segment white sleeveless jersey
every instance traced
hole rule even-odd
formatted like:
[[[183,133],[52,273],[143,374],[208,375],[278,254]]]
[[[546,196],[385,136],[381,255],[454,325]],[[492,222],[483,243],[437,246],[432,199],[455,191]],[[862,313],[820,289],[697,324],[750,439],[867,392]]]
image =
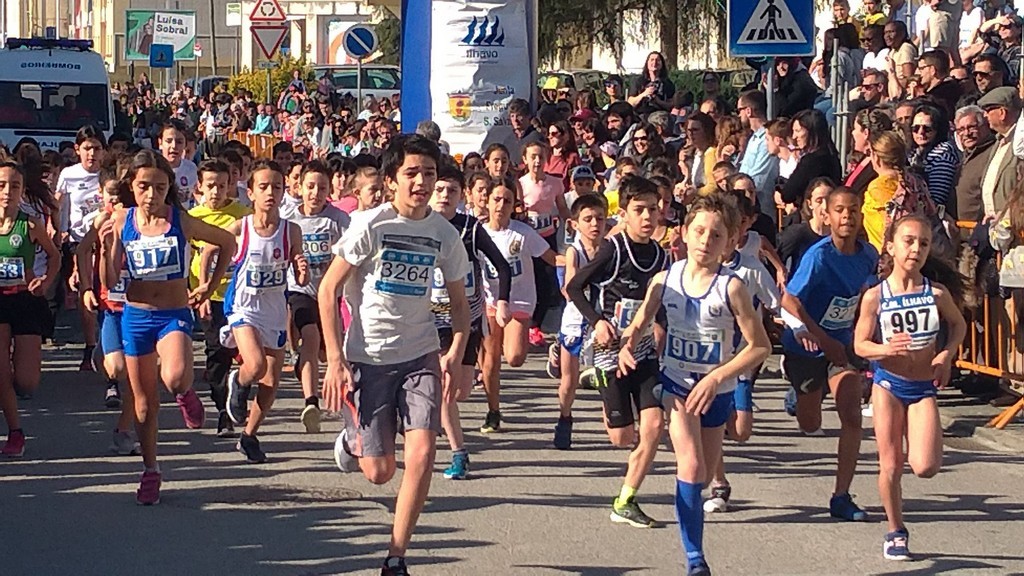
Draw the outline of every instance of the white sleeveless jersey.
[[[760,233],[753,231],[748,231],[746,235],[746,240],[743,246],[737,250],[742,255],[757,261],[761,260],[760,256],[761,238]]]
[[[585,329],[586,321],[584,317],[577,307],[571,300],[567,300],[566,304],[563,310],[561,318],[560,333],[569,337],[578,337],[582,336]],[[570,242],[575,251],[575,263],[577,270],[585,264],[590,261],[577,235],[576,239]]]
[[[734,276],[723,268],[712,282],[707,292],[702,295],[688,295],[683,286],[683,275],[686,259],[671,265],[666,277],[662,298],[667,320],[667,341],[662,357],[662,371],[671,381],[685,389],[690,389],[704,376],[733,357],[738,347],[740,336],[728,295],[728,283]],[[736,383],[736,379],[720,384],[718,394],[735,390]]]
[[[287,285],[287,273],[290,262],[289,258],[288,221],[281,220],[276,232],[271,237],[262,237],[254,229],[251,215],[243,217],[241,239],[233,263],[234,271],[225,293],[224,310],[226,317],[234,314],[258,320],[260,326],[281,329],[286,325],[287,315],[285,292]]]
[[[940,320],[935,298],[930,282],[925,277],[922,292],[894,295],[887,280],[882,282],[880,288],[879,321],[883,342],[889,341],[896,333],[905,332],[911,336],[910,350],[921,350],[935,343],[939,332]]]

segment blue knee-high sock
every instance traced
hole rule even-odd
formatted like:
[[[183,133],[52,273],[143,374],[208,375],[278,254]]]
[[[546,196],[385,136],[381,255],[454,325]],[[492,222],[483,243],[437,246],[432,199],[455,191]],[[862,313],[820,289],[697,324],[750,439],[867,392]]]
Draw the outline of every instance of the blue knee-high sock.
[[[675,500],[675,505],[681,533],[682,543],[687,555],[688,563],[692,565],[704,560],[703,541],[704,512],[701,497],[702,484],[696,484],[677,479],[677,486]]]

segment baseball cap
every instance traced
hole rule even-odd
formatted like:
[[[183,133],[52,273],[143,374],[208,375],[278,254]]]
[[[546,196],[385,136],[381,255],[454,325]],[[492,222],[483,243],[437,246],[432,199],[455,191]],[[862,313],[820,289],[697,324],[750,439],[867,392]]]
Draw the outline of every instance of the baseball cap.
[[[596,176],[590,165],[579,165],[572,170],[571,179],[574,182],[578,180],[587,179],[596,180]]]
[[[585,121],[597,117],[597,114],[592,110],[585,108],[574,113],[570,119],[570,121]]]
[[[1016,88],[1004,86],[993,89],[984,95],[977,101],[977,105],[983,109],[987,109],[992,107],[1021,108],[1021,102]]]

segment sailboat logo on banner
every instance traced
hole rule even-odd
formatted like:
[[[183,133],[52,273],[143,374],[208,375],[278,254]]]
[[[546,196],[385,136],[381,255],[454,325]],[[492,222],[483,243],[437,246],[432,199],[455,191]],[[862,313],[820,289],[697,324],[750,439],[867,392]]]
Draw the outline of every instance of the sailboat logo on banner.
[[[757,5],[737,40],[737,44],[805,43],[807,41],[785,0],[759,0]]]

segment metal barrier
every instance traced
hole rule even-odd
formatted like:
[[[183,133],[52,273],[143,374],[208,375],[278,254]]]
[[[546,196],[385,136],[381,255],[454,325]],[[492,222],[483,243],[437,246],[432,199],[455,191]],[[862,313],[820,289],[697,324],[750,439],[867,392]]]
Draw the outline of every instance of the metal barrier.
[[[245,132],[235,132],[228,135],[228,140],[236,140],[248,146],[251,150],[255,159],[273,159],[273,147],[282,140],[277,136],[262,134],[252,134]]]
[[[1024,348],[1018,344],[1024,342],[1018,333],[1017,314],[1010,311],[1014,305],[1012,301],[985,294],[975,308],[967,310],[965,317],[970,335],[960,347],[956,366],[961,369],[1001,379],[1024,381]],[[1024,408],[1024,396],[988,422],[988,426],[1003,430]],[[957,221],[957,227],[962,231],[972,231],[977,223],[969,221]],[[997,266],[1002,258],[997,255]]]

